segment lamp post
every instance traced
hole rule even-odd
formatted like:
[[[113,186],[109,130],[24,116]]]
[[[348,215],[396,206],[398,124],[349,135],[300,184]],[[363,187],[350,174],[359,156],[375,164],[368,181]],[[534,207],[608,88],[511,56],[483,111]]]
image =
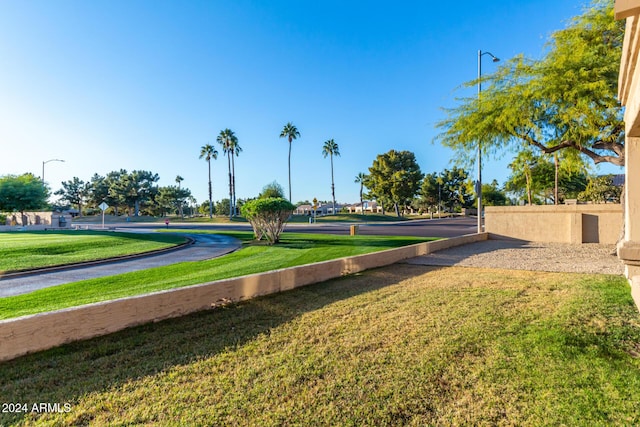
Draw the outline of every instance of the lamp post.
[[[481,141],[478,139],[477,156],[477,162],[478,166],[476,187],[477,203],[477,233],[483,233],[482,214],[482,154]],[[491,56],[493,62],[498,62],[500,59],[489,52],[483,52],[478,49],[478,99],[480,102],[481,88],[481,82],[482,70],[481,66],[482,62],[482,56],[487,55]]]
[[[44,179],[45,164],[56,161],[59,162],[64,162],[64,160],[58,159],[51,159],[42,162],[42,180],[43,184],[45,182]]]

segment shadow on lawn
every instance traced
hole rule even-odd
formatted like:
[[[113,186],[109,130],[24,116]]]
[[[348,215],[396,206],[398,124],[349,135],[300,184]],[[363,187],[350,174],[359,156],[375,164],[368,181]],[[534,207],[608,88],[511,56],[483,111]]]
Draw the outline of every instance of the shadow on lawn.
[[[5,402],[67,402],[73,404],[86,394],[114,388],[127,382],[218,354],[227,349],[242,345],[307,312],[311,312],[338,301],[393,285],[414,275],[415,267],[405,266],[399,269],[379,269],[252,300],[178,318],[132,328],[106,336],[66,345],[0,364],[0,394]],[[25,414],[0,414],[0,424],[19,422]]]

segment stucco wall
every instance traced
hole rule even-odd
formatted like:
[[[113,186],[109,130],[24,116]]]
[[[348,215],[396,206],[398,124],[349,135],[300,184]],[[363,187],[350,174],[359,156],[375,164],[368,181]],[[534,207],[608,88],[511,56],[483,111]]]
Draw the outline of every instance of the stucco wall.
[[[45,227],[52,228],[56,228],[60,227],[60,217],[64,217],[65,227],[69,227],[71,225],[72,217],[69,213],[63,213],[47,211],[48,212],[26,212],[22,215],[17,212],[11,213],[6,215],[6,227],[17,226],[26,226],[33,227],[34,230],[39,228],[44,229]]]
[[[482,233],[424,243],[373,253],[224,280],[139,296],[92,304],[62,310],[0,321],[0,361],[74,341],[108,334],[132,326],[208,309],[219,305],[292,289],[373,268],[392,264],[399,261],[450,247],[488,239],[487,233]]]
[[[519,239],[530,241],[562,243],[590,243],[615,244],[618,240],[622,228],[623,218],[623,212],[620,204],[591,204],[589,205],[551,205],[507,207],[486,207],[485,214],[485,231],[495,236]]]

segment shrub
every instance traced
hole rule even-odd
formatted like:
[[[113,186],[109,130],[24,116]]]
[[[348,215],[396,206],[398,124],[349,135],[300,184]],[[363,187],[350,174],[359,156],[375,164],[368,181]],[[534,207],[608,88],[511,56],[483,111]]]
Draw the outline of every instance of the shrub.
[[[279,242],[279,237],[288,219],[296,207],[284,198],[263,198],[248,201],[241,208],[242,215],[249,221],[252,226],[256,239],[260,240],[264,237],[267,241],[269,245]]]

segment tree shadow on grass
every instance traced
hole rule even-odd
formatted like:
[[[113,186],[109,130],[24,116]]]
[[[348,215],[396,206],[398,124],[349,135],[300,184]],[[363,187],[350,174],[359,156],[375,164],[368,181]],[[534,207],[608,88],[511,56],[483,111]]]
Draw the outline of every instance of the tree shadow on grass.
[[[30,405],[37,402],[68,402],[72,405],[84,395],[113,388],[132,380],[156,374],[174,367],[210,357],[230,348],[240,346],[278,326],[288,322],[303,314],[345,299],[396,284],[415,275],[417,269],[421,272],[433,270],[432,268],[405,266],[377,269],[293,290],[178,318],[132,328],[102,337],[69,344],[9,361],[0,364],[0,394],[2,402],[25,402]],[[0,425],[18,422],[26,415],[0,413]]]

